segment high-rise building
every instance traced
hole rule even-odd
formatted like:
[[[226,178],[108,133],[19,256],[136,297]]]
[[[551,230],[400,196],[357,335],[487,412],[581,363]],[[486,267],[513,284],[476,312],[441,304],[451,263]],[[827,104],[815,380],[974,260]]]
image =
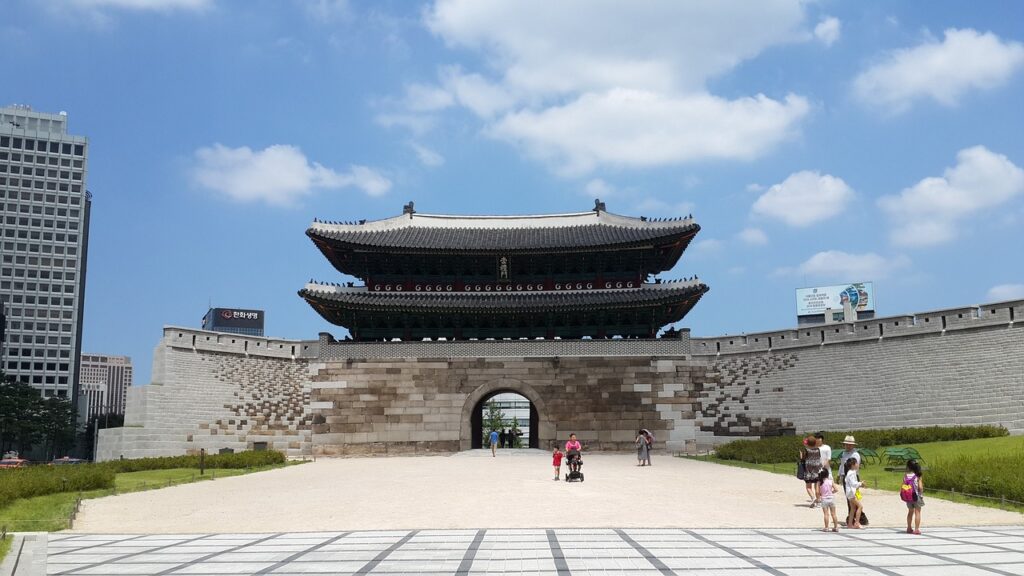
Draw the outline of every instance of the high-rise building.
[[[66,397],[78,403],[79,362],[86,272],[91,196],[86,189],[88,142],[86,137],[68,134],[66,113],[55,114],[35,112],[27,105],[0,107],[0,279],[0,298],[5,308],[7,324],[2,359],[5,372],[37,388],[43,396]]]
[[[209,308],[202,321],[202,328],[206,330],[262,337],[264,333],[264,310],[258,310],[228,308]]]
[[[80,395],[85,399],[86,411],[84,417],[87,422],[89,417],[100,414],[124,414],[127,392],[133,381],[133,369],[130,357],[124,356],[115,356],[84,353],[81,358],[80,381]]]

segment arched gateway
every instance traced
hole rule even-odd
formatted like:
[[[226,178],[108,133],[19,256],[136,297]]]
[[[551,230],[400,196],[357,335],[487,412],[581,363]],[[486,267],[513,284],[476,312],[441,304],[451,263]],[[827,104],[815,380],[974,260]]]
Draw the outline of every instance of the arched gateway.
[[[530,415],[529,448],[546,448],[554,439],[554,428],[542,397],[530,386],[518,380],[503,379],[496,382],[483,385],[474,390],[467,398],[463,406],[460,431],[460,450],[484,447],[482,441],[483,429],[482,410],[488,400],[502,393],[509,392],[521,395],[530,402]]]
[[[688,389],[689,371],[679,372],[676,365],[690,350],[677,332],[659,339],[664,327],[682,320],[709,288],[697,278],[647,281],[673,268],[701,227],[690,217],[652,219],[612,214],[599,199],[592,210],[577,213],[516,216],[460,216],[418,213],[411,201],[400,215],[378,221],[314,222],[305,232],[336,270],[363,283],[309,282],[298,294],[325,320],[348,330],[348,341],[320,340],[318,359],[324,361],[311,382],[310,404],[318,411],[310,432],[314,450],[331,453],[467,450],[482,443],[481,404],[503,390],[523,395],[532,405],[530,446],[547,448],[566,429],[586,434],[594,448],[628,446],[638,428],[667,429],[669,420],[682,417],[690,397],[675,398],[676,392]]]

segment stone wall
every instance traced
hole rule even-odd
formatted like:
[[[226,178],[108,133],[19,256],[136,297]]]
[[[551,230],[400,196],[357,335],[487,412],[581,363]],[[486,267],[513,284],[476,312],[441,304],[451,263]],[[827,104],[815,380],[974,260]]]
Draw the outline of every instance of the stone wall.
[[[100,431],[97,458],[101,460],[194,453],[205,447],[211,453],[223,448],[239,450],[252,449],[258,444],[293,455],[309,454],[311,450],[311,414],[308,410],[309,399],[308,356],[316,354],[318,342],[268,339],[168,327],[155,350],[151,384],[129,388],[124,427]]]
[[[696,448],[698,437],[710,444],[712,433],[701,434],[694,424],[694,397],[706,373],[705,363],[681,357],[610,357],[486,358],[432,358],[370,359],[328,362],[313,366],[311,408],[314,413],[313,442],[316,454],[397,453],[465,450],[472,444],[470,417],[481,401],[502,390],[516,391],[529,399],[537,409],[540,446],[546,449],[573,431],[594,450],[631,450],[637,429],[645,427],[655,432],[659,444],[674,450]]]
[[[835,325],[713,338],[672,338],[656,340],[552,341],[497,341],[362,343],[265,339],[168,327],[154,354],[152,384],[130,389],[124,428],[100,431],[100,459],[182,454],[200,449],[245,449],[263,445],[295,455],[318,454],[412,453],[463,450],[471,446],[470,415],[480,401],[499,391],[516,391],[533,402],[539,417],[538,437],[542,448],[574,431],[595,450],[629,450],[638,427],[654,430],[660,447],[675,451],[703,449],[731,439],[791,431],[964,424],[1002,424],[1016,434],[1024,431],[1024,300]]]
[[[755,435],[775,433],[780,427],[792,427],[799,431],[941,425],[1002,424],[1016,434],[1024,431],[1024,301],[1014,301],[819,327],[691,340],[695,356],[709,360],[710,378],[720,384],[700,395],[705,411],[701,429],[720,435]]]

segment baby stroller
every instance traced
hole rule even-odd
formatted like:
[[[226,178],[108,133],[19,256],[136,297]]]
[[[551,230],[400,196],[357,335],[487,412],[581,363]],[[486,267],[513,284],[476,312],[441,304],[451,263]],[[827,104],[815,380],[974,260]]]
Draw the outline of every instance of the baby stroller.
[[[577,481],[584,482],[584,475],[580,470],[582,466],[582,459],[579,451],[573,450],[567,453],[567,465],[568,471],[565,478],[566,482]]]

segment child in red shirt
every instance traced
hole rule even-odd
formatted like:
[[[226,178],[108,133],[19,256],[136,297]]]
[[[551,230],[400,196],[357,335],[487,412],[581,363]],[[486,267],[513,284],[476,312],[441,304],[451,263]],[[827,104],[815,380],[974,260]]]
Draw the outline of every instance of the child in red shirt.
[[[556,445],[553,450],[553,464],[555,476],[554,475],[554,480],[557,481],[560,479],[560,469],[561,463],[564,455]]]

